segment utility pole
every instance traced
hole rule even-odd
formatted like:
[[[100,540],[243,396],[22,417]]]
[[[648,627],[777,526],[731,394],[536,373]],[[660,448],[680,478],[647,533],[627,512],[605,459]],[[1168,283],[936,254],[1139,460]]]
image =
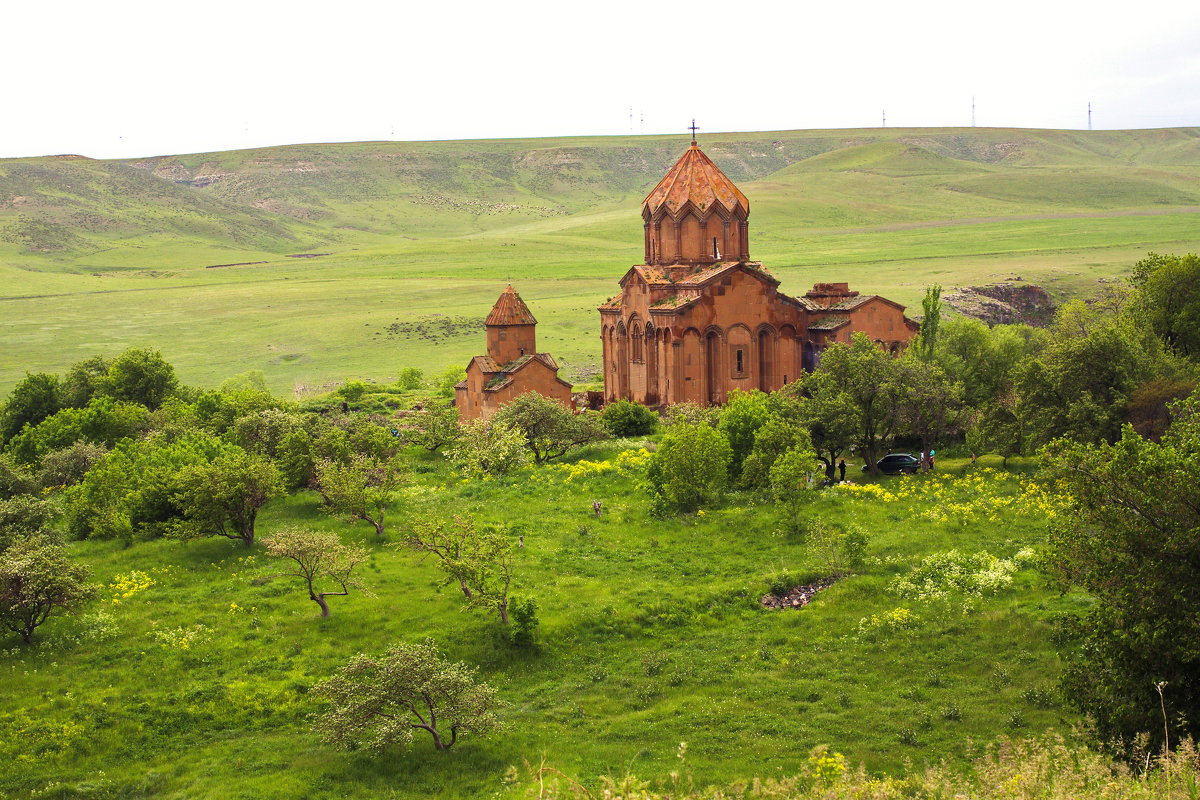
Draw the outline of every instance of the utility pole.
[[[976,108],[975,97],[976,96],[972,95],[971,108],[971,125],[973,128],[976,127]]]
[[[1090,132],[1092,129],[1092,105],[1089,100],[1087,107],[1088,129]]]
[[[886,128],[886,110],[883,110],[882,115],[882,127]]]

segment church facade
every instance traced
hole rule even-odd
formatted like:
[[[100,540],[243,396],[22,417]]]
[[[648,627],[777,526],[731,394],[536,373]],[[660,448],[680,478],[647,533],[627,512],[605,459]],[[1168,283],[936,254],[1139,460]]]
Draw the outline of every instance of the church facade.
[[[818,283],[801,298],[779,292],[779,283],[762,264],[750,259],[748,222],[749,200],[692,141],[691,146],[645,199],[642,208],[646,262],[629,269],[620,281],[620,293],[600,307],[605,401],[627,399],[650,406],[689,402],[705,405],[721,404],[732,389],[773,391],[819,365],[821,352],[833,342],[844,342],[860,330],[890,352],[900,352],[919,329],[904,313],[904,306],[875,295],[861,295],[844,283]]]

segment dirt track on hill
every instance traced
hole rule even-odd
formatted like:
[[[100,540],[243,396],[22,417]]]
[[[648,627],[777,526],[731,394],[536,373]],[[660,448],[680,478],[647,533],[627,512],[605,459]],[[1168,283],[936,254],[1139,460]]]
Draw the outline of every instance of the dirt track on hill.
[[[1170,214],[1200,213],[1200,206],[1190,206],[1159,209],[1135,209],[1093,212],[1071,212],[1013,215],[941,220],[905,222],[854,228],[809,229],[808,233],[820,234],[888,232],[912,229],[991,224],[1012,221],[1029,221],[1063,219],[1085,219],[1136,216],[1156,216]]]

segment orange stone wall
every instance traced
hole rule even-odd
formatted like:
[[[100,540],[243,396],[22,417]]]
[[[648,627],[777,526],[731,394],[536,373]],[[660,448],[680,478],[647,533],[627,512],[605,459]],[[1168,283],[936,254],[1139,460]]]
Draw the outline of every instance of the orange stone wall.
[[[510,375],[511,380],[499,389],[485,391],[484,388],[493,376],[483,373],[473,361],[467,371],[466,387],[456,389],[456,405],[461,421],[488,418],[502,406],[523,394],[533,391],[555,400],[570,410],[574,410],[571,386],[558,379],[555,371],[541,361],[532,360]]]
[[[626,398],[649,405],[680,402],[721,403],[732,389],[774,391],[800,375],[802,350],[796,334],[805,327],[807,314],[800,306],[781,297],[772,283],[742,269],[734,269],[705,289],[697,302],[677,311],[652,305],[653,293],[637,276],[628,281],[622,293],[621,308],[602,311],[602,331],[607,399]]]
[[[664,214],[645,223],[646,263],[658,265],[689,264],[703,264],[748,258],[747,236],[745,215],[733,215],[724,217],[714,209],[706,213],[690,207],[676,219]],[[713,255],[714,238],[721,258]]]
[[[498,364],[503,365],[516,360],[524,355],[537,353],[536,344],[536,325],[488,325],[487,330],[487,352]]]

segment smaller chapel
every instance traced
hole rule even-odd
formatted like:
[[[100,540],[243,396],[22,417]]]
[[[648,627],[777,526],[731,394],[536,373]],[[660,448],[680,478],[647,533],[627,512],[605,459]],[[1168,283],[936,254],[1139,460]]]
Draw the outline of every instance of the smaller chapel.
[[[461,421],[487,418],[505,404],[530,391],[546,396],[573,410],[572,385],[558,377],[558,365],[550,354],[537,352],[535,333],[536,320],[518,293],[509,285],[500,295],[485,321],[487,354],[473,357],[466,369],[467,377],[455,385],[456,397],[455,403]]]
[[[780,282],[759,262],[750,260],[749,200],[692,140],[691,145],[643,201],[644,262],[629,269],[620,280],[620,292],[600,307],[606,401],[625,399],[651,406],[689,402],[707,406],[724,403],[730,390],[776,390],[818,366],[824,349],[861,331],[892,354],[903,350],[919,326],[904,315],[904,306],[877,295],[861,295],[844,283],[819,283],[799,298],[779,291]]]

